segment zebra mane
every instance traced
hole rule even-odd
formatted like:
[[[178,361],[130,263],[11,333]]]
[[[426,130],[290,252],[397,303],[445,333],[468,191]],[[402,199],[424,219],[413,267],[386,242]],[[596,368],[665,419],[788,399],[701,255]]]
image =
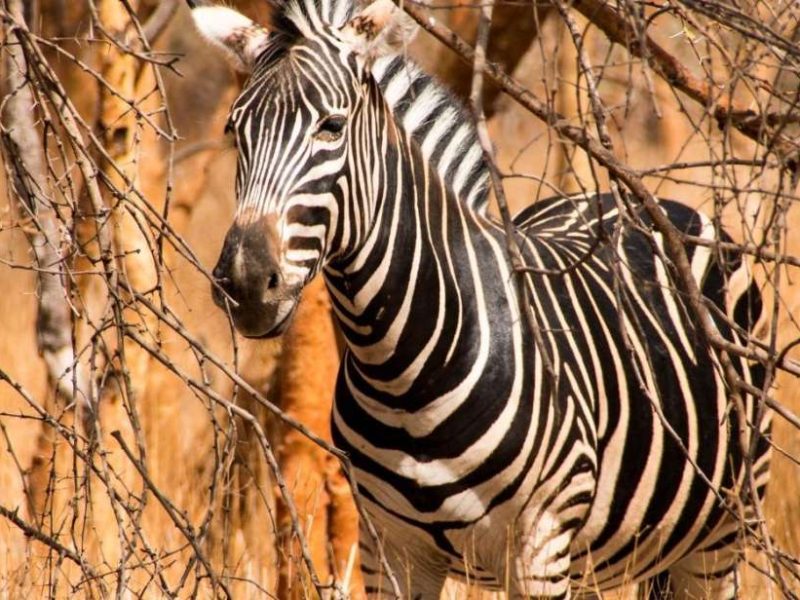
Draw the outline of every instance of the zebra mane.
[[[372,66],[372,74],[382,91],[385,100],[401,126],[419,145],[423,156],[438,173],[444,182],[451,186],[456,196],[474,210],[484,213],[488,204],[489,173],[473,119],[466,111],[461,102],[432,77],[423,72],[415,63],[399,53],[378,59]]]
[[[336,28],[344,26],[355,13],[357,6],[353,0],[266,0],[271,7],[270,16],[270,30],[276,30],[284,35],[284,43],[290,43],[300,37],[310,37],[324,25]]]
[[[397,122],[419,145],[422,155],[461,201],[474,210],[484,213],[488,206],[489,173],[472,116],[466,111],[461,102],[432,77],[423,72],[417,65],[403,54],[397,53],[378,58],[372,63],[371,72]],[[271,0],[273,4],[272,30],[279,34],[277,43],[285,48],[301,37],[311,37],[321,26],[342,27],[353,17],[358,7],[354,0]]]

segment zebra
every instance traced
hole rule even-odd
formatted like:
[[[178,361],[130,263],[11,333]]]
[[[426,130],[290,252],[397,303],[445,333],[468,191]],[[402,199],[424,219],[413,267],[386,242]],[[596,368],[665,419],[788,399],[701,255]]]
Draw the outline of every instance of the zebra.
[[[377,543],[362,531],[360,549],[368,594],[375,597],[438,598],[448,575],[519,596],[562,598],[657,578],[678,597],[735,597],[741,556],[741,525],[725,498],[743,482],[743,453],[734,435],[741,417],[731,409],[718,358],[699,340],[661,252],[663,243],[645,214],[636,223],[614,193],[555,198],[535,203],[514,218],[516,241],[529,268],[521,280],[508,263],[504,227],[487,213],[488,170],[474,132],[451,97],[403,56],[409,27],[389,0],[377,0],[361,10],[343,0],[289,0],[275,7],[269,25],[261,26],[230,8],[203,5],[192,10],[198,30],[250,76],[228,119],[238,152],[236,182],[237,210],[213,271],[212,295],[244,337],[280,336],[290,323],[305,284],[321,272],[346,346],[337,381],[331,423],[335,444],[349,454],[362,500],[381,537],[386,561],[396,576],[398,591],[388,584]],[[718,309],[710,314],[721,336],[744,345],[761,312],[761,296],[741,256],[712,248],[729,237],[705,216],[677,202],[662,200],[659,207],[682,232],[709,243],[686,243],[692,271],[705,297]],[[769,477],[768,417],[761,422],[753,471],[760,496]],[[745,381],[760,388],[765,377],[762,367],[734,357],[734,367]],[[543,341],[538,347],[524,311],[533,316]],[[520,303],[520,285],[527,286],[531,302]],[[748,420],[754,413],[753,399],[745,398]]]

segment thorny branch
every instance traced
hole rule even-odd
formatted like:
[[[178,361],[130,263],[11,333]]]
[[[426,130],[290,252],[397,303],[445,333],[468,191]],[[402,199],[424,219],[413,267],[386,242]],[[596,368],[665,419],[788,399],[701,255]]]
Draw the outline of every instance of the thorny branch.
[[[721,128],[731,126],[750,138],[764,144],[775,152],[777,156],[793,169],[797,168],[800,145],[797,140],[783,134],[780,126],[799,117],[796,106],[787,107],[787,113],[765,113],[744,105],[732,98],[725,96],[725,88],[715,90],[711,83],[695,76],[686,65],[653,40],[647,31],[639,31],[631,20],[625,18],[624,13],[611,4],[594,0],[575,0],[569,5],[584,15],[590,23],[601,29],[609,40],[624,47],[633,56],[643,59],[661,77],[676,89],[684,93],[711,113]]]
[[[490,171],[508,241],[510,262],[515,269],[524,269],[514,238],[514,226],[509,213],[481,106],[481,86],[484,73],[516,101],[562,136],[584,150],[594,160],[608,170],[613,188],[616,181],[626,187],[640,203],[662,237],[666,263],[672,266],[677,290],[684,297],[697,332],[706,345],[714,350],[725,377],[739,426],[738,442],[747,460],[746,479],[740,493],[752,501],[761,542],[770,561],[770,575],[786,596],[793,596],[782,572],[785,565],[772,545],[752,469],[753,449],[760,436],[758,424],[763,416],[763,408],[757,408],[756,423],[749,423],[742,394],[753,394],[759,401],[758,406],[779,406],[769,394],[769,383],[762,389],[755,389],[742,379],[735,370],[731,356],[745,354],[766,364],[768,376],[776,366],[775,331],[778,315],[773,308],[770,351],[761,354],[727,341],[719,334],[693,274],[684,244],[685,238],[659,208],[655,197],[644,184],[639,174],[617,158],[606,125],[606,110],[600,98],[592,70],[583,53],[583,37],[570,13],[570,8],[559,0],[553,1],[571,34],[578,53],[581,74],[585,79],[598,138],[593,137],[586,127],[575,126],[496,65],[486,62],[486,44],[491,21],[492,2],[481,4],[481,21],[474,49],[447,28],[413,4],[400,2],[400,6],[424,28],[474,67],[471,103],[478,122],[479,137],[490,166]],[[696,78],[672,56],[651,40],[644,31],[635,32],[630,24],[608,5],[579,0],[574,5],[606,33],[611,41],[625,45],[634,56],[647,58],[659,75],[676,88],[709,109],[721,127],[729,124],[774,152],[791,173],[790,194],[796,185],[798,144],[781,133],[781,127],[796,119],[793,114],[767,116],[712,97],[709,84]],[[797,427],[798,419],[789,411],[777,410]],[[781,232],[773,227],[774,245],[780,245]],[[675,432],[671,432],[680,445],[680,439]],[[774,122],[781,125],[771,132]]]
[[[13,523],[22,530],[25,534],[51,548],[60,556],[67,558],[79,566],[84,573],[87,579],[102,581],[98,575],[91,566],[87,564],[80,554],[66,547],[51,537],[43,533],[41,529],[26,522],[19,516],[19,510],[10,510],[4,506],[0,506],[0,515]]]
[[[238,356],[268,352],[263,346],[243,352],[235,339],[220,350],[206,332],[207,315],[192,314],[211,279],[196,240],[172,220],[177,194],[183,211],[191,213],[198,190],[214,183],[203,172],[227,145],[197,112],[188,117],[204,123],[201,133],[185,141],[164,77],[173,77],[177,58],[154,44],[177,35],[168,26],[180,17],[179,2],[94,1],[57,4],[78,21],[91,24],[86,31],[42,31],[24,22],[20,0],[1,0],[0,16],[6,35],[3,44],[6,91],[1,102],[4,163],[14,214],[2,216],[0,232],[25,231],[31,258],[3,254],[0,262],[38,280],[39,340],[52,384],[59,384],[60,400],[42,401],[0,364],[0,393],[12,395],[19,405],[0,397],[0,422],[23,499],[32,488],[31,515],[0,505],[0,521],[46,552],[42,570],[27,569],[27,585],[46,585],[54,596],[66,584],[70,594],[101,595],[232,596],[273,589],[269,503],[280,496],[289,508],[307,596],[341,593],[336,583],[318,578],[305,541],[309,528],[276,459],[275,421],[287,424],[342,462],[347,479],[356,487],[347,457],[276,405],[262,361]],[[773,409],[795,432],[800,429],[797,405],[786,403],[786,388],[758,389],[740,379],[730,364],[739,356],[768,366],[768,379],[800,376],[800,366],[792,356],[800,338],[785,291],[800,260],[787,244],[787,218],[796,197],[798,94],[779,80],[799,73],[796,34],[780,28],[795,9],[777,2],[762,14],[708,0],[684,0],[656,6],[641,2],[555,1],[537,9],[542,22],[527,28],[542,46],[553,33],[544,19],[562,24],[578,70],[570,83],[589,109],[577,116],[558,111],[556,93],[545,97],[486,59],[496,2],[459,6],[480,13],[474,49],[414,3],[403,3],[406,11],[469,66],[472,106],[506,232],[512,272],[525,282],[527,270],[517,245],[511,211],[516,199],[504,191],[499,159],[486,122],[485,81],[492,82],[556,134],[550,148],[566,140],[609,173],[609,184],[634,215],[646,211],[661,237],[676,289],[686,300],[698,332],[716,352],[737,402],[742,445],[751,450],[764,405]],[[669,86],[681,111],[696,120],[694,134],[715,151],[704,161],[677,156],[674,162],[635,168],[616,135],[616,106],[605,97],[614,65],[611,48],[601,63],[590,43],[593,28]],[[737,204],[738,195],[774,173],[779,181],[757,208],[765,226],[749,226],[743,242],[705,240],[677,232],[658,210],[653,190],[642,181],[664,181],[679,169],[706,170],[720,178],[707,187],[715,202]],[[723,316],[701,298],[684,251],[686,241],[718,253],[741,253],[765,272],[762,289],[772,292],[767,338],[740,345],[724,339],[710,324]],[[756,534],[755,548],[770,558],[768,574],[787,596],[798,580],[796,557],[773,544],[760,506],[758,515],[742,527]],[[687,64],[656,26],[666,19],[686,25],[681,40],[700,56],[699,67]],[[34,422],[42,431],[28,469],[14,429]],[[526,311],[530,325],[556,390],[555,372],[535,317]],[[742,417],[742,395],[758,397],[762,408],[752,424]],[[73,401],[82,399],[93,420],[76,420]],[[83,107],[81,93],[106,107],[104,116]],[[737,154],[733,135],[759,143]],[[355,498],[368,531],[382,547],[356,493]],[[779,336],[778,319],[795,327],[794,334]],[[744,51],[719,42],[742,35]],[[512,14],[523,15],[532,5],[517,2]],[[516,49],[505,64],[518,65],[523,53]],[[752,472],[740,491],[753,494]],[[720,56],[719,76],[706,56]],[[167,461],[158,462],[159,446],[166,446]],[[180,278],[189,270],[196,279],[188,285]],[[399,589],[382,555],[392,588]],[[521,284],[519,292],[527,298],[534,291]],[[195,284],[204,290],[190,297]]]
[[[698,323],[698,329],[706,336],[709,343],[723,353],[729,352],[728,343],[711,327],[708,313],[701,300],[701,296],[691,272],[683,245],[684,234],[676,229],[658,207],[656,199],[643,182],[637,171],[624,163],[618,158],[585,128],[572,125],[563,115],[559,114],[520,83],[490,62],[486,62],[484,73],[525,109],[552,128],[560,135],[582,149],[628,188],[642,204],[659,232],[664,236],[668,256],[674,265],[691,309]],[[466,61],[473,64],[476,54],[472,47],[445,26],[414,5],[404,4],[403,9],[422,27]],[[740,388],[743,384],[735,373],[730,373],[726,367],[732,390]],[[768,260],[771,254],[759,252],[761,259]],[[748,353],[744,347],[741,352]]]
[[[531,285],[525,274],[529,268],[522,257],[503,186],[503,182],[496,164],[493,145],[488,130],[484,105],[483,79],[486,63],[494,3],[490,0],[481,6],[473,66],[470,102],[477,127],[478,135],[490,173],[492,186],[502,219],[505,232],[507,249],[513,271],[519,307],[532,334],[551,390],[552,408],[560,421],[558,401],[554,401],[558,392],[558,377],[548,348],[534,310],[527,308],[533,306]]]
[[[61,250],[63,246],[58,217],[52,206],[46,177],[44,153],[35,121],[36,104],[30,85],[27,59],[21,46],[22,38],[20,31],[6,21],[5,26],[6,39],[17,41],[9,46],[6,55],[6,70],[10,92],[3,103],[2,110],[4,127],[1,132],[6,171],[30,226],[26,230],[39,267],[38,275],[39,287],[38,295],[37,338],[39,349],[47,365],[49,378],[65,397],[85,401],[87,392],[83,371],[70,369],[74,363],[72,340],[72,317],[67,294],[67,282]],[[18,22],[22,22],[23,9],[21,0],[8,0],[8,11]]]

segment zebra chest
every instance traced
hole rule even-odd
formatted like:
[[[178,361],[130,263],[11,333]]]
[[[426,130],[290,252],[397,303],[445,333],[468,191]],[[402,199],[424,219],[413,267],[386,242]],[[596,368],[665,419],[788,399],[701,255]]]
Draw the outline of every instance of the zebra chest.
[[[512,520],[539,480],[541,473],[557,472],[562,450],[585,445],[567,442],[583,437],[578,429],[564,438],[551,411],[544,410],[536,395],[540,390],[531,373],[518,373],[513,377],[487,369],[493,376],[448,394],[442,394],[419,409],[412,411],[393,406],[375,389],[354,386],[353,379],[341,374],[335,398],[332,427],[335,444],[350,454],[364,495],[389,513],[415,523],[446,524],[450,528],[483,522],[498,505],[508,512],[507,519]],[[574,418],[575,412],[558,418]],[[549,452],[554,444],[561,450]],[[592,453],[585,447],[581,452]]]

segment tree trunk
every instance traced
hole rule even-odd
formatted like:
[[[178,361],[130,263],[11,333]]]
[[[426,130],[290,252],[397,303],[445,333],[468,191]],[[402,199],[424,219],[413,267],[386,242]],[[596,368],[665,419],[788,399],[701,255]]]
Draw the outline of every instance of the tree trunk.
[[[56,414],[54,403],[58,394],[66,399],[68,404],[73,401],[85,402],[87,392],[83,370],[72,371],[75,362],[72,335],[72,315],[67,296],[67,280],[61,254],[62,241],[59,226],[59,216],[53,208],[41,132],[35,123],[37,102],[27,79],[29,70],[21,45],[10,44],[6,49],[8,85],[11,92],[3,116],[5,130],[2,137],[4,158],[12,177],[12,189],[19,202],[20,217],[29,224],[25,229],[38,269],[38,304],[36,330],[38,350],[46,363],[50,388],[46,397],[45,408]],[[36,523],[42,523],[50,499],[51,460],[55,460],[54,436],[50,425],[43,425],[29,474],[29,507]],[[8,0],[9,11],[20,24],[25,24],[22,1]],[[9,27],[8,34],[14,35]]]

